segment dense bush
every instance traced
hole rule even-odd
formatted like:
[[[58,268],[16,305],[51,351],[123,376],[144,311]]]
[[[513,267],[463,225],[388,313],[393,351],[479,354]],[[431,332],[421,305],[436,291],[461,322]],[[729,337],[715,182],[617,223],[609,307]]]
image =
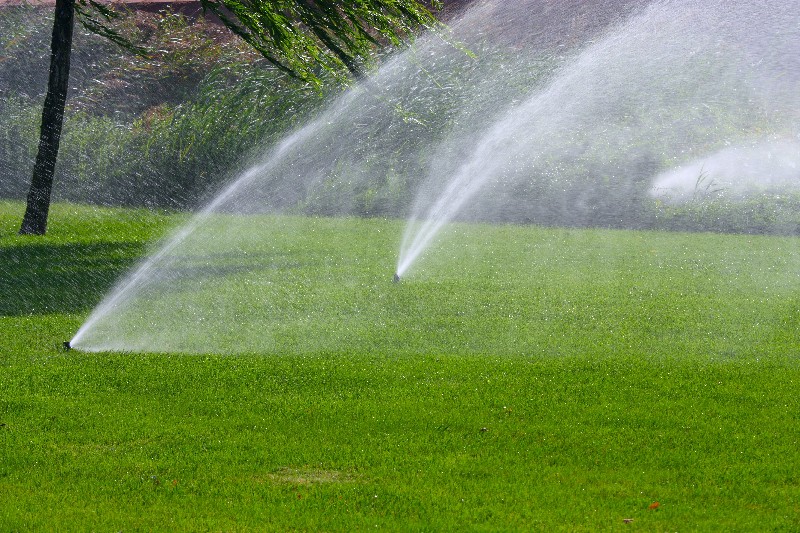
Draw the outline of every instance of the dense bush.
[[[155,205],[192,208],[207,190],[214,190],[243,160],[249,148],[262,145],[292,126],[322,100],[322,95],[276,71],[220,26],[169,12],[158,13],[134,12],[120,19],[117,28],[134,42],[154,51],[147,60],[115,48],[100,37],[78,31],[75,40],[71,85],[56,173],[54,198],[102,204]],[[46,83],[49,18],[43,10],[25,7],[8,11],[0,24],[0,52],[8,60],[0,62],[0,197],[22,198],[27,189],[36,149],[43,91]]]

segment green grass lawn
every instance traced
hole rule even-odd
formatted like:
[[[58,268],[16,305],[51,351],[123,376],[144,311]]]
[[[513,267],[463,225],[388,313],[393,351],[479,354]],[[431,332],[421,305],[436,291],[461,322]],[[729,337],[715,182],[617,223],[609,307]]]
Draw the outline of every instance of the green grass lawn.
[[[23,206],[0,202],[0,530],[428,530],[636,530],[800,530],[800,258],[797,238],[460,225],[399,284],[390,283],[402,224],[398,221],[283,218],[257,219],[273,230],[256,247],[264,261],[241,261],[248,268],[225,268],[237,259],[196,249],[189,256],[217,264],[201,290],[176,286],[170,297],[185,301],[191,291],[216,326],[187,326],[158,297],[143,303],[139,313],[161,309],[159,325],[183,339],[172,352],[87,352],[61,350],[113,283],[183,216],[56,204],[48,237],[17,237]],[[238,312],[239,329],[218,324]],[[203,346],[212,346],[216,353],[186,354]],[[152,349],[161,349],[170,336],[163,333]],[[242,248],[239,239],[226,239],[230,249]]]

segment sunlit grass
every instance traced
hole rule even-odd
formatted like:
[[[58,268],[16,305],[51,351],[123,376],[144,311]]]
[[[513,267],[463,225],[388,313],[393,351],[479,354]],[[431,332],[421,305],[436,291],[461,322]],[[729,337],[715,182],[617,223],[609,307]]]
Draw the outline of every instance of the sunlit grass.
[[[270,246],[308,258],[328,258],[335,249],[368,264],[349,269],[338,261],[281,262],[285,295],[306,294],[277,317],[278,303],[261,317],[264,330],[283,329],[272,349],[240,356],[64,352],[60,348],[114,280],[177,220],[148,212],[56,205],[49,235],[42,239],[15,236],[21,204],[0,204],[0,486],[0,529],[147,530],[445,530],[587,530],[632,528],[638,530],[792,530],[800,527],[798,428],[800,424],[797,241],[789,238],[504,227],[461,225],[400,284],[391,283],[394,247],[402,229],[400,222],[285,218],[286,232],[273,232]],[[245,279],[274,276],[274,272],[238,271],[213,287],[247,300]],[[301,321],[313,305],[341,309],[355,301],[366,307],[340,320],[321,312]],[[386,325],[376,332],[376,313]]]
[[[589,350],[593,357],[627,355],[642,358],[678,358],[701,355],[705,358],[773,357],[792,349],[791,324],[797,320],[797,239],[789,237],[743,236],[457,224],[399,284],[391,283],[402,221],[262,216],[216,215],[145,276],[155,281],[143,289],[129,308],[123,303],[93,330],[83,346],[139,351],[221,353],[348,353],[405,355],[448,353],[483,355],[582,355]]]

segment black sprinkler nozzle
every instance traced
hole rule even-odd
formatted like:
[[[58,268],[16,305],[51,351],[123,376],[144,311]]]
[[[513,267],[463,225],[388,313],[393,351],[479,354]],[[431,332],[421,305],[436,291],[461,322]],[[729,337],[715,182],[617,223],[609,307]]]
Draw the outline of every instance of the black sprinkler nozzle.
[[[398,273],[395,273],[393,277],[393,282],[396,283],[400,281],[400,277]]]
[[[62,345],[64,350],[67,351],[71,350],[72,348],[70,342],[71,341],[64,341]]]

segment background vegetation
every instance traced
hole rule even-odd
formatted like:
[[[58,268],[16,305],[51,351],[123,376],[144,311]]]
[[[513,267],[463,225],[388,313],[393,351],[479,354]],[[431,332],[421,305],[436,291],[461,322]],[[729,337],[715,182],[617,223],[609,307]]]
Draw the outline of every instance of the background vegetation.
[[[287,132],[305,122],[341,87],[333,79],[324,93],[279,73],[217,25],[174,13],[133,12],[121,21],[121,29],[137,43],[158,51],[155,61],[146,61],[120,51],[97,36],[77,35],[73,90],[69,100],[55,193],[57,199],[104,205],[148,206],[188,209],[196,206]],[[353,149],[360,165],[354,177],[353,169],[330,167],[328,178],[310,195],[292,207],[294,211],[314,214],[404,217],[434,157],[431,144],[464,121],[470,107],[461,103],[480,101],[481,95],[470,92],[481,73],[461,50],[453,49],[439,60],[452,65],[432,73],[424,69],[408,74],[410,84],[441,88],[377,96],[371,112],[367,101],[356,133],[366,139],[381,137],[383,146],[396,147],[378,152],[368,142]],[[608,187],[614,169],[559,169],[556,175],[520,181],[510,190],[496,191],[499,205],[491,210],[495,220],[522,223],[760,233],[796,234],[800,225],[800,196],[766,192],[745,202],[716,195],[700,196],[685,205],[668,205],[647,195],[652,170],[665,163],[645,158],[624,171],[631,176],[630,185],[617,189]],[[33,162],[44,80],[49,19],[34,7],[5,11],[0,26],[0,193],[0,198],[24,198]],[[518,90],[521,97],[546,80],[562,59],[543,41],[541,55],[531,59],[529,67],[510,74],[510,90]],[[491,54],[498,66],[510,61],[496,51],[477,48],[476,54]]]
[[[323,97],[319,92],[278,72],[222,27],[177,13],[136,11],[119,21],[119,31],[129,36],[134,43],[155,51],[154,58],[144,59],[118,49],[101,37],[77,31],[72,85],[57,171],[56,198],[107,205],[193,207],[208,189],[215,189],[246,159],[247,147],[264,146],[314,110]],[[0,65],[0,166],[0,196],[19,199],[26,194],[38,136],[37,129],[47,69],[45,57],[49,35],[49,19],[42,9],[22,7],[16,10],[5,10],[0,29],[0,50],[6,55]]]

